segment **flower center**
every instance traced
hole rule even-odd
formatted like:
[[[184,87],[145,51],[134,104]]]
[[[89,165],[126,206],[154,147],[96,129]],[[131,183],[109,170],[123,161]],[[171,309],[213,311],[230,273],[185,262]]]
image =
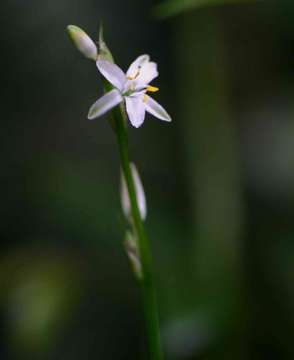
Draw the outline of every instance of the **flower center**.
[[[135,80],[140,74],[141,67],[139,67],[136,72],[134,76],[127,76],[127,79],[130,80]]]

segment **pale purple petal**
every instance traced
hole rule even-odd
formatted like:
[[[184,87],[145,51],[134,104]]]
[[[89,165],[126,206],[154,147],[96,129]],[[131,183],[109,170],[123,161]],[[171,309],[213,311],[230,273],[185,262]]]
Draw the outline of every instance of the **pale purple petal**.
[[[96,64],[97,64],[98,69],[105,78],[115,87],[121,91],[123,90],[125,82],[126,82],[126,76],[124,73],[117,65],[105,60],[97,60]]]
[[[147,62],[149,62],[150,57],[148,56],[150,55],[141,55],[131,64],[127,72],[127,76],[131,77],[135,77],[137,74],[137,72],[142,65]]]
[[[137,128],[141,126],[143,124],[145,117],[145,105],[143,101],[143,95],[139,95],[141,96],[127,97],[125,98],[126,104],[126,108],[129,119],[132,125]]]
[[[140,71],[140,73],[137,79],[137,88],[143,87],[147,85],[154,79],[158,76],[157,64],[154,62],[146,62],[142,67]]]
[[[117,89],[113,89],[113,90],[107,93],[95,102],[91,107],[88,114],[88,120],[92,120],[100,116],[101,116],[114,107],[123,101],[123,98],[120,93]]]
[[[147,112],[148,112],[159,119],[162,120],[170,122],[172,120],[170,116],[162,106],[152,98],[150,96],[146,95],[145,108]]]

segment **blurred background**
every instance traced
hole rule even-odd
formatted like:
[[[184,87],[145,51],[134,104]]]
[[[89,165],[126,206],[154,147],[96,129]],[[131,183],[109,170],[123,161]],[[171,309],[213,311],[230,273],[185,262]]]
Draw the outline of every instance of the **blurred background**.
[[[12,0],[1,2],[1,48],[2,76],[1,116],[2,126],[1,176],[0,325],[0,359],[64,360],[87,359],[147,359],[139,295],[122,245],[125,228],[119,201],[119,165],[115,138],[105,117],[93,122],[85,120],[89,107],[102,93],[102,85],[94,64],[81,56],[68,39],[65,30],[67,24],[77,24],[97,39],[99,22],[103,19],[106,40],[120,66],[124,69],[139,55],[148,52],[159,65],[160,76],[154,83],[161,90],[156,96],[174,118],[171,125],[149,117],[140,129],[129,128],[131,157],[139,167],[146,191],[149,212],[146,224],[154,257],[161,326],[166,358],[179,360],[204,359],[294,359],[294,146],[293,97],[294,4],[292,0],[265,1],[243,0],[85,0],[81,1],[59,0]]]

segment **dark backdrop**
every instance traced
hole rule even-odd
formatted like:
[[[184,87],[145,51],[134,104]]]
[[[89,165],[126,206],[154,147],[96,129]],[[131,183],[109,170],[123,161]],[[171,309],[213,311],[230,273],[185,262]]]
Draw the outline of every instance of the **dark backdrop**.
[[[164,19],[153,9],[158,3],[145,0],[24,1],[10,0],[1,3],[1,152],[1,205],[0,294],[1,314],[0,359],[144,359],[145,349],[139,297],[123,248],[124,225],[119,202],[119,166],[115,140],[106,117],[90,122],[86,120],[87,109],[103,91],[96,67],[76,51],[68,39],[65,30],[67,24],[75,24],[85,29],[93,38],[97,38],[99,23],[103,19],[106,40],[120,66],[125,69],[136,56],[147,52],[159,63],[160,76],[155,84],[161,88],[157,98],[174,118],[170,125],[148,116],[142,129],[129,128],[131,156],[140,169],[147,195],[148,209],[147,229],[153,251],[163,338],[167,357],[171,359],[293,359],[294,307],[294,223],[293,79],[294,7],[290,0],[246,2],[241,4],[193,7]]]

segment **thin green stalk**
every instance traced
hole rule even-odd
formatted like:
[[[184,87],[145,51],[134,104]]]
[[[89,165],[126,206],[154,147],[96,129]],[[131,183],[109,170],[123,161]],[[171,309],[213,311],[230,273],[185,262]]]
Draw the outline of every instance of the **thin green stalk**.
[[[129,196],[134,230],[138,241],[138,251],[140,258],[142,276],[139,281],[141,288],[143,306],[145,318],[149,349],[150,360],[162,360],[159,325],[157,308],[156,295],[152,272],[152,260],[149,245],[141,218],[137,201],[136,191],[129,160],[128,149],[128,141],[127,132],[125,127],[126,121],[126,115],[123,107],[117,107],[111,111],[110,123],[116,135],[118,144],[121,166],[126,183]],[[100,26],[98,48],[85,32],[81,29],[72,25],[67,27],[70,36],[79,51],[88,58],[97,61],[97,54],[100,58],[114,64],[114,59],[103,38],[103,29],[102,25]],[[112,85],[106,79],[102,79],[106,93],[112,89]]]
[[[160,335],[156,295],[152,271],[152,259],[148,241],[141,218],[136,197],[135,187],[131,171],[128,150],[128,139],[123,111],[118,109],[114,109],[113,114],[121,164],[122,170],[125,178],[130,200],[131,207],[131,211],[135,229],[138,237],[138,241],[143,277],[140,281],[141,292],[146,326],[150,356],[150,360],[162,360],[163,358],[161,350]]]

